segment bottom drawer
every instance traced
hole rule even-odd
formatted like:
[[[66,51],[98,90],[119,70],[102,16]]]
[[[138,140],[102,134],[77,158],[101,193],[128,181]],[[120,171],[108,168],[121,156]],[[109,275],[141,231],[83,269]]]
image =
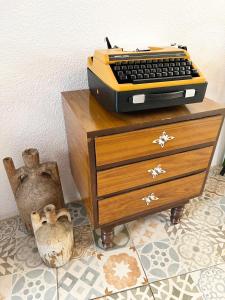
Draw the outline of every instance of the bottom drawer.
[[[127,217],[143,212],[151,211],[151,209],[158,207],[162,207],[162,211],[164,205],[172,204],[187,199],[192,198],[200,194],[204,181],[206,174],[205,172],[172,181],[137,190],[102,200],[98,200],[99,210],[99,225],[110,223],[121,219]]]

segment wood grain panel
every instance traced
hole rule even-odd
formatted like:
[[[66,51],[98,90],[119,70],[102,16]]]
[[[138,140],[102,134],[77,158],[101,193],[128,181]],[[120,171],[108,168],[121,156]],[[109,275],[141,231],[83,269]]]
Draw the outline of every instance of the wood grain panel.
[[[221,104],[205,98],[202,102],[172,107],[129,113],[113,113],[105,110],[103,106],[98,103],[94,97],[90,94],[89,90],[81,90],[77,91],[62,92],[62,95],[70,107],[71,111],[75,114],[83,128],[87,133],[88,136],[94,136],[106,135],[114,133],[132,131],[137,129],[150,127],[167,123],[172,123],[184,120],[194,119],[221,114],[225,115],[225,106]]]
[[[209,142],[215,142],[222,120],[222,115],[189,121],[181,122],[173,124],[159,126],[152,128],[148,128],[119,134],[115,134],[107,136],[99,137],[95,138],[96,158],[96,162],[97,166],[118,162],[145,156],[156,153],[162,153],[168,151],[196,145]],[[170,140],[162,147],[158,144],[153,142],[161,136],[164,131],[170,136],[175,137],[171,140]]]
[[[173,155],[131,164],[103,171],[97,172],[97,178],[98,196],[106,195],[143,185],[148,185],[156,183],[160,180],[170,179],[171,178],[184,175],[189,173],[198,171],[202,171],[208,167],[209,162],[213,149],[212,145],[211,147],[203,148]],[[147,170],[152,169],[159,165],[165,172],[158,175],[159,176],[153,177]]]
[[[117,196],[98,201],[99,209],[99,224],[101,225],[105,224],[131,216],[135,214],[148,211],[151,212],[151,209],[158,207],[162,207],[170,203],[181,201],[187,198],[192,198],[199,195],[201,191],[204,181],[206,174],[205,172],[190,176],[160,184],[155,185],[150,187],[137,190]],[[153,192],[155,196],[159,198],[158,200],[153,200],[148,206],[142,198],[147,196]]]
[[[94,208],[93,210],[94,201],[92,200],[91,185],[91,178],[89,158],[90,154],[88,150],[88,142],[86,134],[81,126],[80,127],[79,121],[73,113],[67,103],[63,101],[63,106],[65,122],[69,152],[71,170],[74,181],[82,200],[83,200],[91,222],[94,223]]]

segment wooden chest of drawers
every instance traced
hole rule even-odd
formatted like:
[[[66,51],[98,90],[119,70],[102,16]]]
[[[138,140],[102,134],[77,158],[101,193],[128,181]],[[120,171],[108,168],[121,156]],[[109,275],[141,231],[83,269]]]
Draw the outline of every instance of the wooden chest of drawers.
[[[81,197],[85,204],[90,220],[94,228],[101,228],[103,245],[107,248],[111,246],[114,226],[134,219],[140,216],[171,208],[171,220],[174,224],[178,222],[184,205],[188,200],[201,194],[203,189],[207,174],[215,148],[225,113],[225,107],[207,99],[202,102],[179,107],[155,110],[147,112],[117,114],[106,111],[90,94],[88,90],[62,93],[64,113],[72,174]]]

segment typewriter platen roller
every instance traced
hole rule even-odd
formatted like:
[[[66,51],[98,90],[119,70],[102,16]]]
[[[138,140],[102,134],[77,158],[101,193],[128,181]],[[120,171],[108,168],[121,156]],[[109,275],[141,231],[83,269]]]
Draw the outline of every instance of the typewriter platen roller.
[[[191,60],[189,55],[185,47],[174,47],[174,46],[162,48],[156,47],[151,47],[146,50],[125,51],[121,48],[112,48],[108,40],[107,43],[110,49],[102,50],[96,50],[93,57],[88,57],[88,80],[90,91],[95,97],[107,110],[119,112],[124,112],[135,111],[200,102],[203,100],[207,85],[206,79],[197,67]]]

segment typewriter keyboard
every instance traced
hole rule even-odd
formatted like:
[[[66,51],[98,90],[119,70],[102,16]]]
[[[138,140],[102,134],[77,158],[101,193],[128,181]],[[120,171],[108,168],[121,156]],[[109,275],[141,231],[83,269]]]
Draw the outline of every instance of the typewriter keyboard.
[[[192,62],[187,59],[181,58],[172,58],[168,59],[158,59],[150,60],[128,61],[124,61],[118,62],[110,65],[116,78],[119,83],[131,83],[135,84],[165,81],[180,80],[191,79],[199,76],[198,71],[193,67]]]

